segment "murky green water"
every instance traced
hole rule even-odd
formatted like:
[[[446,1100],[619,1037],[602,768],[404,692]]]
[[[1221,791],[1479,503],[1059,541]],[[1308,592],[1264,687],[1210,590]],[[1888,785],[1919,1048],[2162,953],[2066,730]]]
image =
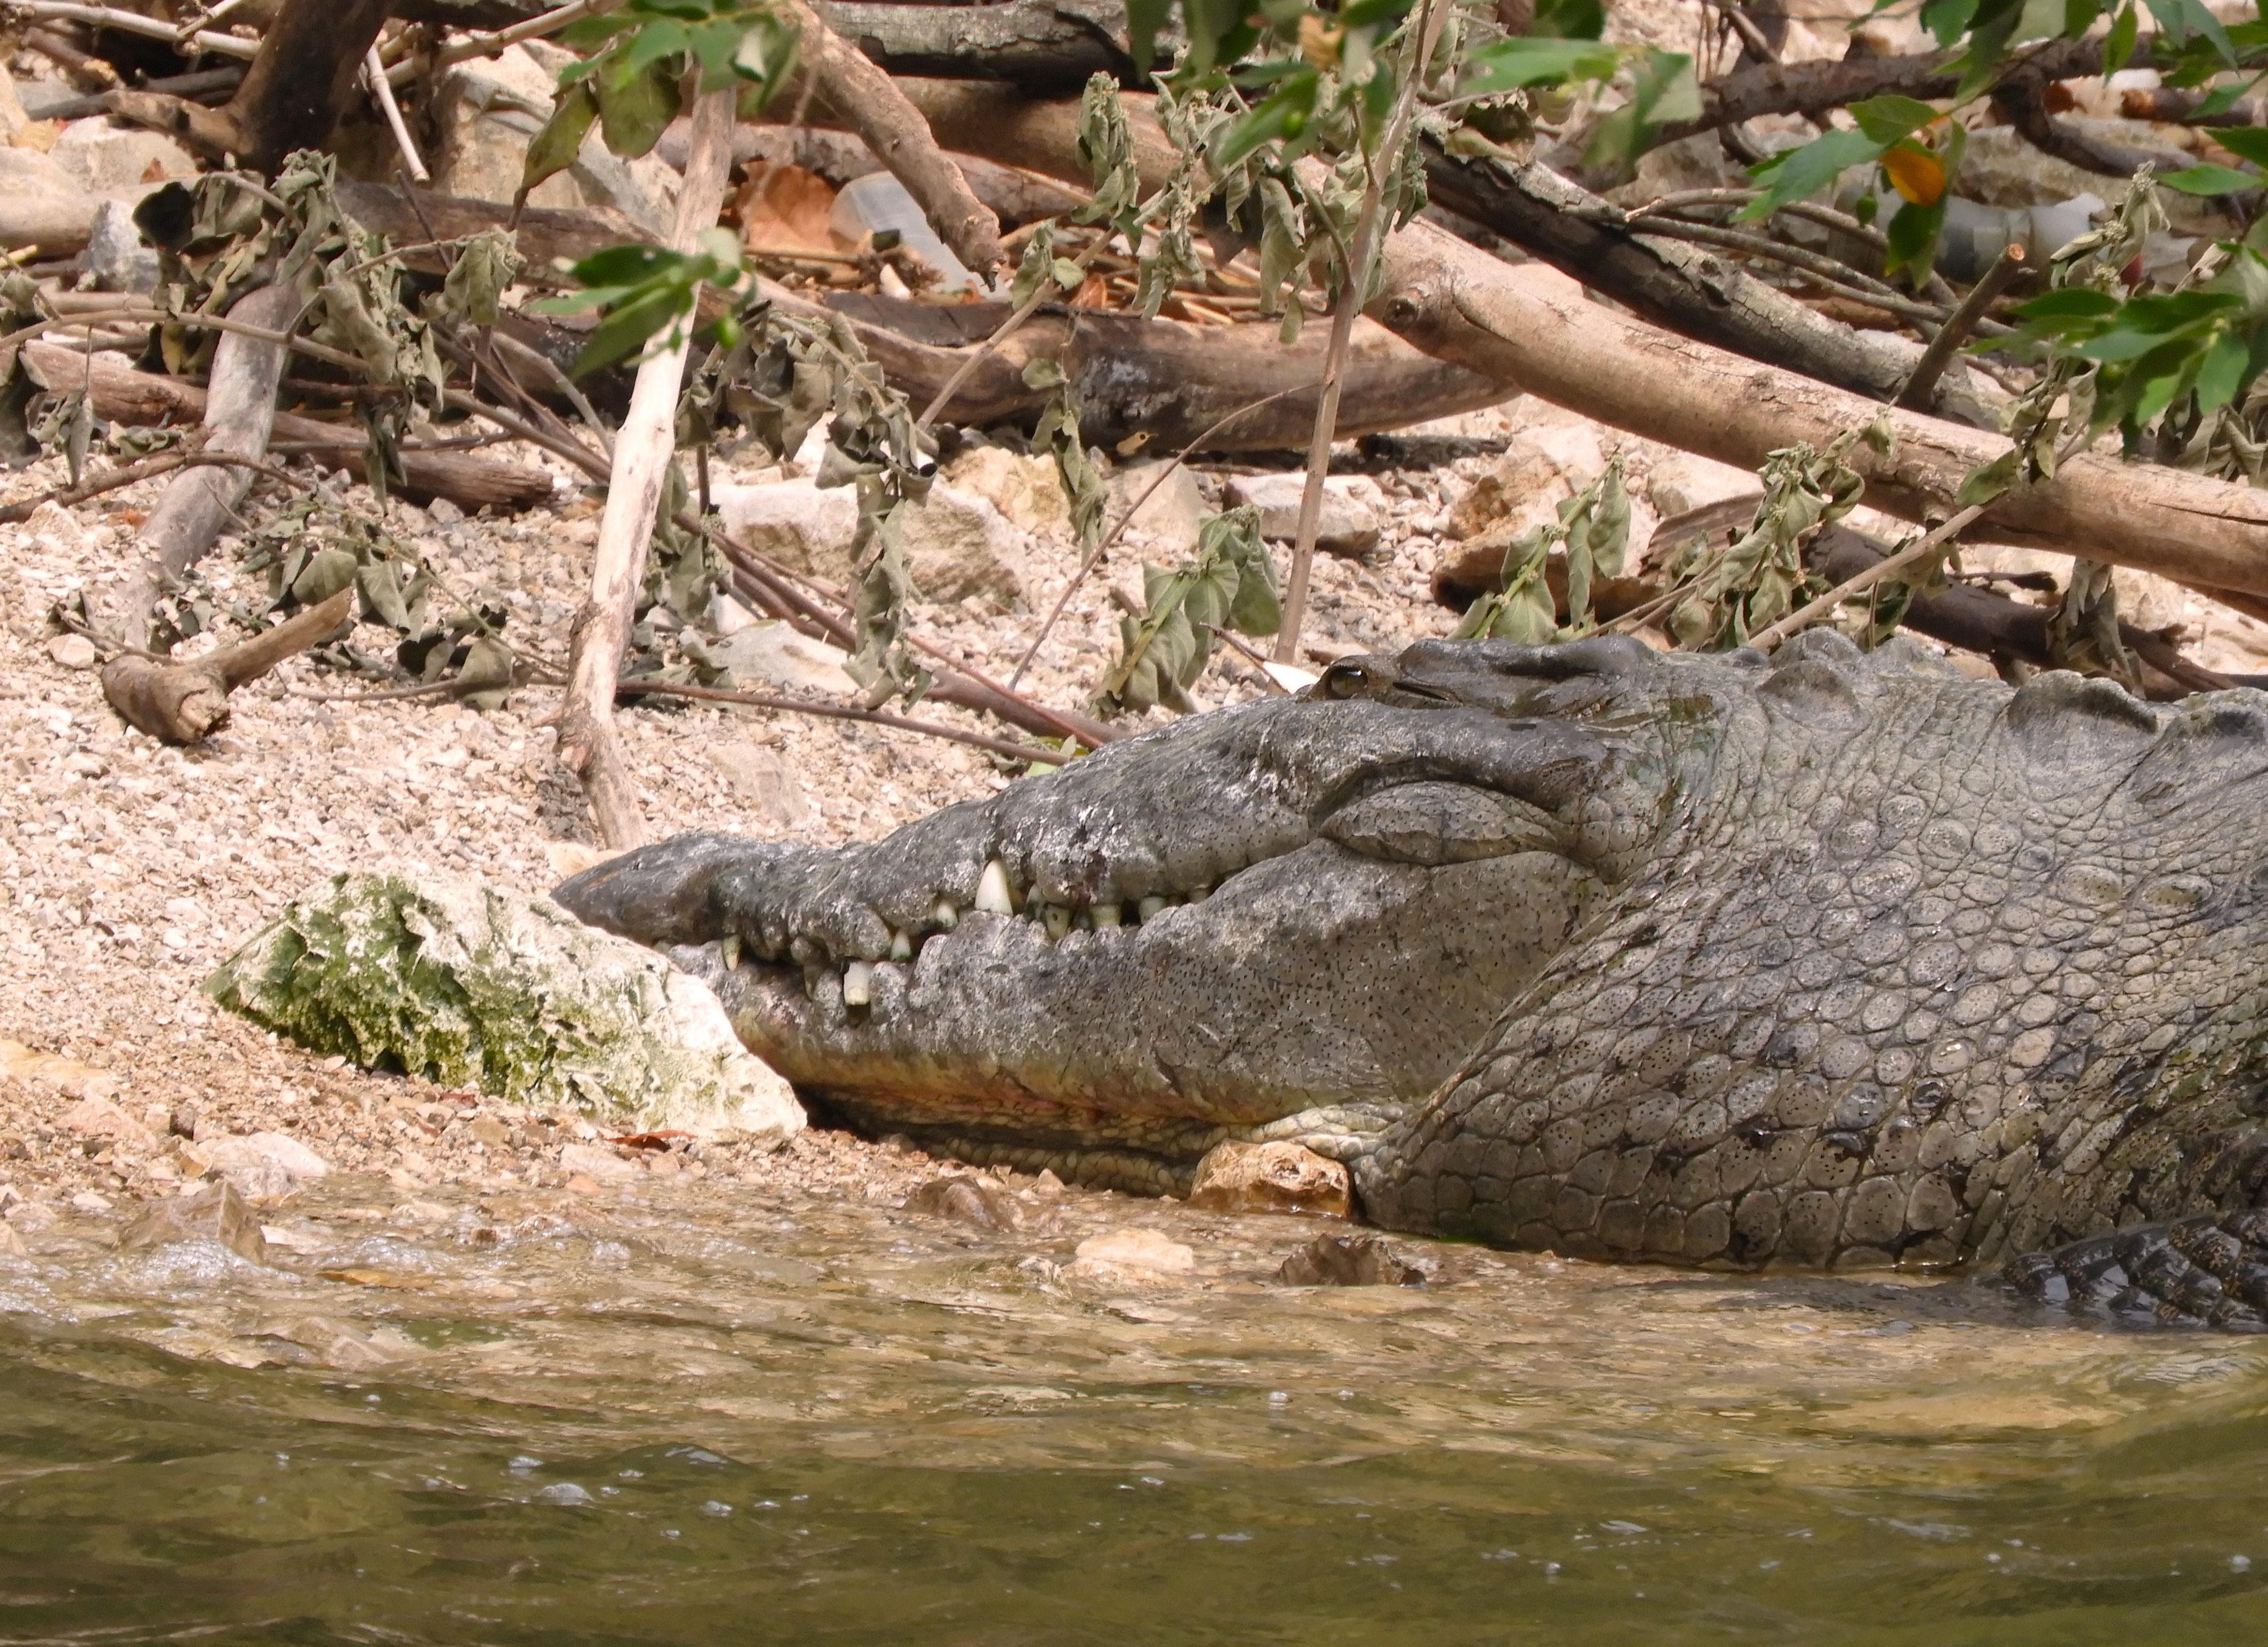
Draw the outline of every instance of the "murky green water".
[[[694,1185],[583,1200],[535,1194],[395,1210],[383,1185],[335,1181],[280,1222],[300,1244],[264,1273],[205,1246],[118,1255],[93,1226],[43,1231],[30,1261],[0,1259],[0,1642],[722,1643],[2113,1643],[2268,1641],[2268,1345],[2243,1340],[2109,1334],[2024,1321],[1962,1289],[1795,1279],[1741,1282],[1412,1245],[1441,1270],[1429,1288],[1287,1291],[1264,1279],[1312,1226],[1076,1197],[1043,1232],[998,1237],[887,1208]],[[1080,1235],[1123,1222],[1154,1223],[1199,1251],[1194,1281],[1145,1289],[1061,1270]]]

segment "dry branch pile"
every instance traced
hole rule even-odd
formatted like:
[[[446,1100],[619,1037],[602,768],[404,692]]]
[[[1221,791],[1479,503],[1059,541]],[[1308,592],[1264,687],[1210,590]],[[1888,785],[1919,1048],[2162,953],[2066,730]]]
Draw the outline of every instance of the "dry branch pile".
[[[785,0],[744,7],[254,0],[212,16],[183,0],[25,3],[11,43],[76,85],[0,100],[10,153],[68,152],[94,186],[68,203],[26,188],[0,202],[0,247],[14,248],[0,353],[0,448],[68,454],[67,506],[166,476],[126,574],[55,614],[100,648],[109,702],[134,727],[188,743],[225,721],[228,693],[302,650],[359,678],[349,692],[493,705],[531,686],[565,687],[558,743],[611,846],[644,837],[644,806],[619,754],[615,703],[708,698],[918,728],[924,698],[998,723],[942,728],[1005,759],[1059,760],[1120,734],[1103,713],[1182,703],[1208,668],[1268,691],[1298,680],[1312,551],[1330,541],[1346,443],[1533,395],[1638,439],[1763,475],[1762,491],[1638,546],[1613,466],[1559,503],[1505,480],[1460,509],[1465,544],[1430,570],[1469,631],[1535,639],[1616,624],[1669,644],[1771,643],[1800,606],[1877,639],[1902,624],[2001,668],[2085,667],[2164,697],[2228,682],[2118,615],[2108,567],[2153,572],[2244,612],[2268,611],[2268,510],[2250,401],[2126,452],[2082,428],[2095,382],[2010,322],[2045,281],[2102,295],[2182,254],[2149,183],[2110,176],[2202,153],[2171,91],[2120,141],[2071,114],[2108,63],[2093,36],[2032,50],[1977,103],[1952,55],[1892,40],[1812,62],[1739,8],[1719,8],[1691,108],[1646,122],[1644,78],[1597,96],[1466,93],[1427,67],[1506,18],[1424,0],[1389,38],[1406,65],[1366,117],[1373,162],[1254,148],[1236,96],[1145,91],[1152,49],[1119,8]],[[1126,614],[1123,656],[1075,702],[1046,703],[911,621],[924,580],[983,585],[938,469],[987,451],[990,483],[1013,488],[1051,469],[1078,581],[1107,565],[1137,502],[1110,471],[1148,463],[1152,492],[1185,462],[1306,450],[1308,478],[1292,495],[1248,485]],[[526,640],[504,604],[459,588],[387,527],[388,497],[495,517],[549,501],[563,469],[604,500],[587,595],[565,650]],[[1937,272],[1825,174],[1808,194],[1732,165],[1835,129],[1832,110],[1918,109],[1874,153],[1912,202],[2006,244],[1969,268],[1944,228]],[[2041,214],[1963,197],[1953,173],[1971,141],[2104,174],[2090,240],[2028,245]],[[1960,536],[2076,558],[2051,606],[1968,582],[1945,558]],[[755,618],[822,646],[824,691],[751,691],[733,636]],[[266,601],[217,608],[199,565],[225,535],[268,577]],[[1932,535],[1903,550],[1836,524],[1859,499]],[[2246,196],[2176,202],[2174,227],[2241,226]],[[1349,71],[1352,21],[1300,38],[1309,63]],[[1676,0],[1635,0],[1624,27],[1691,30]],[[348,609],[396,636],[391,658],[336,635]],[[632,26],[680,33],[625,55]]]

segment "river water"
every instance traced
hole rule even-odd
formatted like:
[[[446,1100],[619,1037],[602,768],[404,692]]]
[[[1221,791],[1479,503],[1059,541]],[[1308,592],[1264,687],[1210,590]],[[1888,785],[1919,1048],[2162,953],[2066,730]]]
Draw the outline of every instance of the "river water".
[[[1039,1227],[1005,1236],[859,1201],[674,1184],[597,1196],[452,1194],[405,1204],[380,1181],[335,1178],[272,1219],[290,1244],[262,1269],[204,1243],[126,1254],[100,1224],[53,1227],[0,1269],[0,1642],[1230,1643],[2141,1643],[2268,1639],[2268,1343],[2194,1333],[2117,1333],[2028,1316],[1963,1281],[1707,1277],[1398,1242],[1435,1274],[1425,1287],[1289,1289],[1270,1276],[1316,1225],[1085,1194],[1035,1206]],[[1119,1224],[1149,1224],[1196,1249],[1194,1275],[1150,1285],[1066,1267],[1079,1237]]]

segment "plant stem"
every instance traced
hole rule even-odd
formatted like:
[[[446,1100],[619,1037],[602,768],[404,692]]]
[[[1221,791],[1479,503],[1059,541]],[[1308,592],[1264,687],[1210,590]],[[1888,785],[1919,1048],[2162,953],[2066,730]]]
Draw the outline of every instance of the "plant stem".
[[[1383,209],[1384,179],[1398,172],[1421,80],[1432,57],[1443,15],[1435,0],[1422,0],[1396,100],[1371,166],[1346,264],[1346,284],[1338,299],[1326,353],[1279,631],[1273,654],[1278,662],[1296,662],[1332,444],[1336,434],[1345,362],[1354,323],[1363,307],[1384,234]]]

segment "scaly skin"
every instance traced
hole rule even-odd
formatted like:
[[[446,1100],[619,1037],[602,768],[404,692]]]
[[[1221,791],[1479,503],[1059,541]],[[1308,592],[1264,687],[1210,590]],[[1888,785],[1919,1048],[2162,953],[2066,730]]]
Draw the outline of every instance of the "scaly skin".
[[[2268,1304],[2264,1252],[2268,1094],[2268,698],[2239,691],[2154,708],[2103,683],[2051,674],[2019,691],[1965,680],[1901,645],[1865,658],[1837,636],[1810,634],[1772,659],[1659,657],[1631,643],[1432,643],[1336,667],[1312,697],[1197,716],[840,853],[691,836],[615,861],[560,889],[569,908],[708,971],[751,1047],[861,1125],[1123,1184],[1169,1189],[1222,1137],[1293,1137],[1349,1163],[1366,1213],[1381,1224],[1577,1255],[1737,1267],[1992,1261],[2073,1242],[2011,1270],[2038,1296],[2245,1326]],[[1065,931],[1071,912],[1206,886],[1211,897],[1116,930]],[[972,912],[990,860],[1004,868],[1020,914]],[[844,968],[876,961],[866,1006],[844,1006]],[[963,913],[950,931],[929,930],[940,896]]]

